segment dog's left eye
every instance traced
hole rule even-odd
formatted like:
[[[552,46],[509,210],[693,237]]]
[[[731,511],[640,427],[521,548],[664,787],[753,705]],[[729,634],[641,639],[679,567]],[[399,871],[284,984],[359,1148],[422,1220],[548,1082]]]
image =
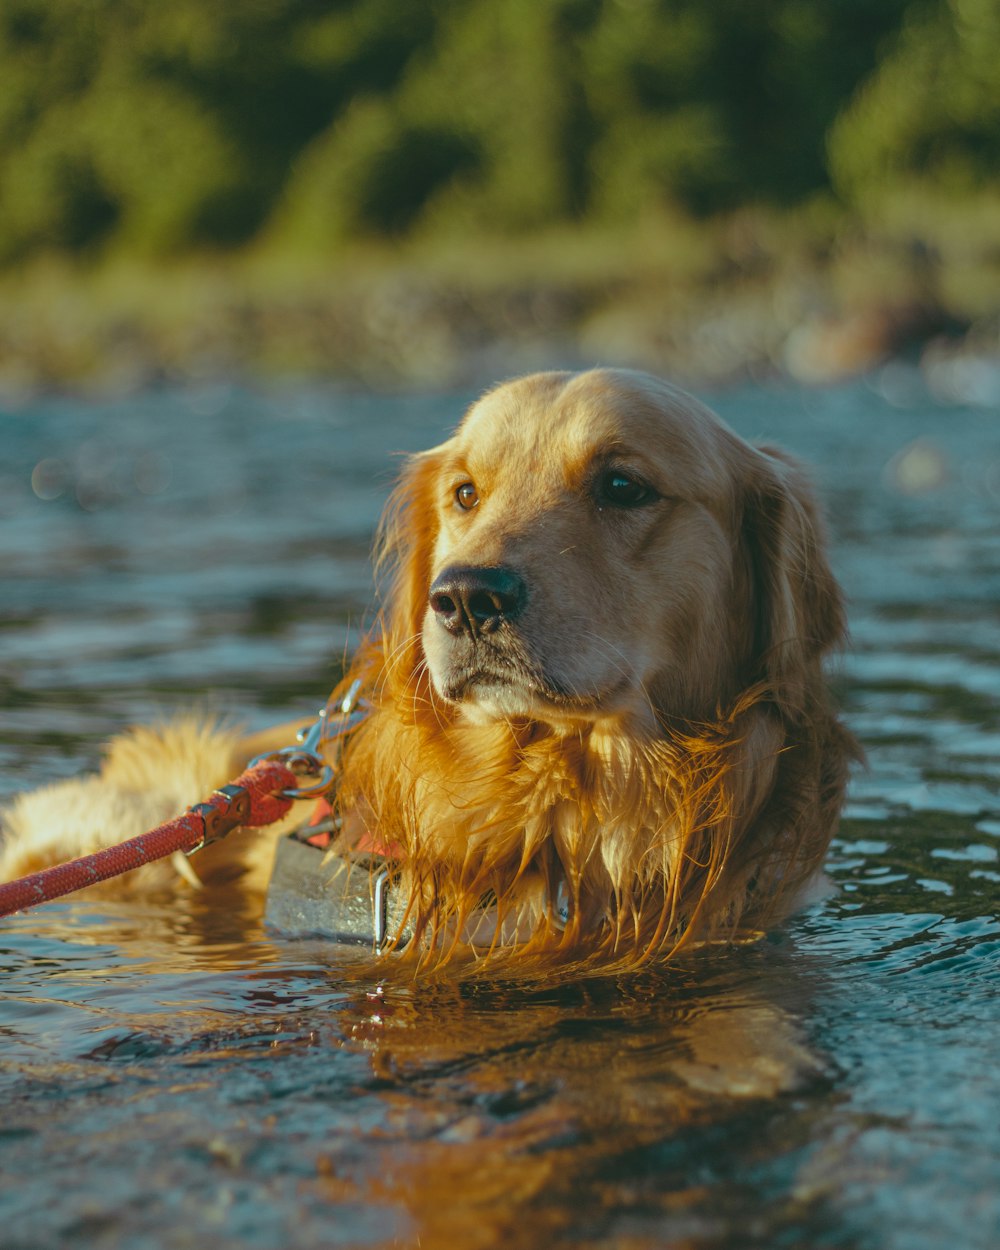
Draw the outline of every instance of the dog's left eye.
[[[601,474],[596,483],[596,495],[598,506],[602,508],[607,506],[625,509],[637,508],[650,503],[658,497],[656,491],[646,483],[623,470],[611,469]]]
[[[479,495],[475,485],[471,482],[465,482],[456,488],[455,493],[455,499],[459,506],[464,510],[470,510],[476,507],[479,502]]]

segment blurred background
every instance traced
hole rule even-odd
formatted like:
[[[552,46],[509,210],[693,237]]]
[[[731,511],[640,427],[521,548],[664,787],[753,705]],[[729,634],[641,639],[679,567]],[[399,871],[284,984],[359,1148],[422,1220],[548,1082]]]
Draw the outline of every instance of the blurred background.
[[[58,386],[124,392],[157,382],[232,376],[335,377],[371,385],[450,386],[552,359],[637,363],[692,380],[724,381],[786,372],[807,381],[842,378],[899,352],[919,353],[940,384],[1000,398],[995,362],[1000,341],[1000,8],[991,0],[360,0],[6,0],[0,11],[0,391],[10,396]]]
[[[766,942],[665,975],[524,996],[414,984],[359,994],[340,949],[281,940],[243,906],[64,903],[4,923],[0,988],[0,1218],[6,1250],[54,1246],[325,1250],[332,1246],[842,1247],[846,1250],[995,1250],[1000,1223],[996,1073],[1000,965],[1000,5],[996,0],[0,0],[0,798],[94,769],[114,732],[199,707],[255,729],[315,713],[373,615],[369,539],[402,454],[439,442],[483,385],[535,366],[632,363],[692,384],[744,438],[779,443],[809,464],[828,509],[833,564],[849,598],[852,643],[833,674],[844,713],[867,749],[826,868],[839,889]],[[809,1049],[795,1093],[774,1082]]]

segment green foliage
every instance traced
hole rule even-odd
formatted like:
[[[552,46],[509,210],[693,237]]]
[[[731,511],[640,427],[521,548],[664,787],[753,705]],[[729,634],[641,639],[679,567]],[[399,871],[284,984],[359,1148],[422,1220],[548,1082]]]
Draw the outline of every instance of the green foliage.
[[[879,40],[898,23],[905,4],[897,0],[760,0],[752,5],[742,0],[674,0],[670,3],[607,4],[587,46],[588,83],[601,137],[595,153],[595,182],[610,210],[659,192],[697,213],[707,213],[745,202],[793,203],[826,186],[824,133],[856,83],[873,66]]]
[[[877,201],[904,188],[918,188],[955,199],[997,189],[1000,184],[1000,9],[994,0],[950,0],[924,7],[914,7],[900,35],[883,58],[877,70],[838,119],[830,138],[830,162],[834,182],[846,197],[861,202]]]
[[[333,5],[312,0],[174,0],[164,6],[148,0],[12,0],[0,10],[0,257],[10,260],[38,250],[87,249],[107,242],[125,250],[171,254],[198,247],[238,244],[253,236],[268,219],[284,187],[295,155],[369,84],[388,90],[411,51],[414,35],[385,0]],[[427,18],[409,25],[428,30]]]
[[[0,263],[10,265],[43,252],[164,256],[239,247],[257,239],[310,253],[367,238],[509,235],[583,221],[621,229],[663,211],[707,217],[743,204],[795,206],[834,186],[848,202],[914,179],[957,191],[996,184],[1000,153],[1000,17],[994,0],[440,0],[169,0],[6,0],[0,11]]]

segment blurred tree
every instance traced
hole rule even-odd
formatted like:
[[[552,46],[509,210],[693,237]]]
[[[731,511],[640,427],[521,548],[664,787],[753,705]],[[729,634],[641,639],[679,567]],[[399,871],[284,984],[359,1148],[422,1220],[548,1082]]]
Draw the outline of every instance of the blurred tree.
[[[830,164],[835,185],[849,201],[873,203],[904,188],[919,188],[944,197],[966,197],[985,190],[1000,191],[1000,9],[995,0],[951,0],[912,8],[903,29],[874,72],[839,118],[830,135]]]
[[[146,0],[11,0],[0,12],[0,257],[10,260],[39,249],[84,248],[113,239],[119,247],[157,253],[246,241],[266,221],[300,149],[362,89],[390,87],[431,18],[415,5],[403,20],[388,0],[218,0],[211,6],[188,0],[159,5]]]
[[[10,264],[48,249],[83,254],[101,249],[167,255],[269,238],[273,245],[324,248],[358,239],[444,233],[503,234],[592,219],[624,225],[665,205],[706,216],[749,202],[792,206],[831,186],[855,202],[873,187],[909,177],[971,188],[992,180],[1000,151],[1000,78],[995,69],[1000,18],[995,0],[441,0],[214,0],[6,0],[0,11],[0,262]]]
[[[283,213],[292,231],[314,240],[398,232],[428,221],[449,229],[519,230],[568,219],[583,203],[578,181],[585,155],[576,138],[573,111],[580,94],[570,67],[574,53],[561,28],[582,0],[441,0],[432,6],[435,24],[432,37],[416,49],[399,81],[388,92],[369,85],[313,144],[292,179]]]
[[[898,25],[907,0],[756,0],[715,0],[710,5],[694,0],[637,1],[602,6],[602,18],[587,41],[587,89],[602,137],[593,154],[594,198],[612,216],[633,211],[658,193],[699,214],[752,200],[789,204],[827,186],[824,138],[843,101],[874,64],[881,39]]]

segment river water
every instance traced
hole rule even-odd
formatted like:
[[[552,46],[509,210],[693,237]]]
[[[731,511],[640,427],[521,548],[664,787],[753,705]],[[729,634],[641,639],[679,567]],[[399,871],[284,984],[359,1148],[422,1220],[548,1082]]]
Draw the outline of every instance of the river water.
[[[1000,425],[996,381],[966,407],[932,396],[917,373],[898,363],[870,380],[828,390],[754,387],[707,397],[743,435],[777,441],[811,462],[828,501],[836,567],[849,593],[853,644],[835,672],[846,715],[868,750],[828,863],[837,891],[755,947],[690,955],[668,971],[550,985],[452,979],[413,981],[341,947],[269,934],[235,897],[212,908],[62,902],[0,923],[0,1243],[8,1250],[56,1246],[236,1250],[341,1246],[849,1247],[910,1250],[996,1246],[1000,1232]],[[93,767],[109,733],[197,703],[257,727],[316,709],[364,620],[370,589],[367,543],[399,453],[436,442],[458,417],[469,395],[375,397],[307,386],[258,393],[215,385],[100,402],[42,399],[0,414],[0,797]]]

